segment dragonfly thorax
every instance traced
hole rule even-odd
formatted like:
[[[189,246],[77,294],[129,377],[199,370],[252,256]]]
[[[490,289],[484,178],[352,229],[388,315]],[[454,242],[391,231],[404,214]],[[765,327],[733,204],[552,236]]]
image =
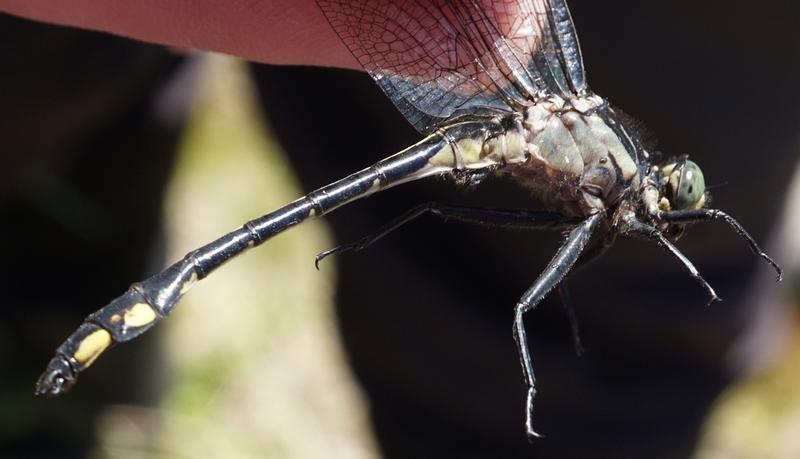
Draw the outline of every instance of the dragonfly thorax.
[[[606,102],[597,96],[593,95],[565,101],[559,97],[553,97],[528,108],[523,123],[529,159],[525,164],[513,167],[511,174],[537,193],[548,206],[575,215],[588,215],[598,211],[613,208],[629,188],[638,186],[638,168],[632,152],[628,150],[616,131],[610,127]]]

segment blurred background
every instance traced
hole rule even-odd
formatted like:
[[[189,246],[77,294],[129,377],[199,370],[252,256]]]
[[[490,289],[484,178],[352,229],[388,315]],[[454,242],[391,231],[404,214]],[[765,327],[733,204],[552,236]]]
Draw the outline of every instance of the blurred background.
[[[283,234],[200,283],[170,318],[143,337],[107,352],[69,394],[55,399],[34,398],[33,384],[57,345],[93,310],[186,252],[251,219],[401,149],[419,138],[365,74],[341,70],[253,66],[222,56],[175,54],[159,47],[0,16],[0,156],[0,233],[3,244],[0,337],[0,457],[249,457],[304,458],[505,457],[800,458],[800,339],[797,332],[800,180],[794,180],[800,133],[800,45],[791,28],[800,8],[791,2],[776,2],[769,11],[745,1],[639,3],[634,1],[570,3],[592,88],[655,130],[666,155],[689,153],[704,169],[716,206],[734,215],[784,265],[787,280],[780,284],[725,226],[712,224],[694,227],[679,244],[726,301],[706,309],[704,293],[658,248],[636,241],[622,241],[603,259],[570,281],[588,353],[575,357],[568,326],[557,299],[545,302],[528,320],[540,390],[535,421],[547,439],[530,447],[524,439],[523,385],[511,334],[513,304],[556,250],[559,235],[480,229],[424,218],[366,251],[325,260],[319,272],[312,267],[315,253],[362,236],[416,204],[430,200],[477,206],[537,208],[515,185],[495,180],[467,192],[438,179],[398,187]]]

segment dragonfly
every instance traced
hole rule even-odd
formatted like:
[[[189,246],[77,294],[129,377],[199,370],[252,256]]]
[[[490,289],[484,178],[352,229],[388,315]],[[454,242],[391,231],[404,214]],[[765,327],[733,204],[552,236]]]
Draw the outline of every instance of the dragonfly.
[[[523,318],[555,289],[561,289],[568,274],[603,255],[620,235],[653,241],[676,259],[706,292],[710,303],[720,299],[689,259],[673,244],[690,224],[720,220],[746,242],[752,252],[773,267],[780,281],[782,269],[765,253],[737,220],[719,209],[708,208],[709,198],[701,168],[686,156],[663,159],[642,139],[639,124],[589,88],[577,35],[566,0],[317,0],[318,6],[345,45],[405,117],[424,137],[421,141],[362,170],[316,190],[276,210],[249,221],[229,233],[189,253],[161,272],[134,285],[90,316],[58,348],[35,386],[38,395],[58,395],[73,386],[81,373],[112,345],[135,339],[170,314],[193,285],[236,256],[309,219],[321,217],[346,204],[402,183],[435,176],[445,176],[470,187],[492,176],[508,176],[546,210],[492,209],[427,203],[413,209],[366,237],[319,254],[316,263],[334,253],[364,249],[394,230],[424,214],[480,225],[563,232],[565,236],[555,255],[514,307],[513,330],[526,387],[525,430],[530,439],[540,436],[533,427],[533,407],[537,384]]]

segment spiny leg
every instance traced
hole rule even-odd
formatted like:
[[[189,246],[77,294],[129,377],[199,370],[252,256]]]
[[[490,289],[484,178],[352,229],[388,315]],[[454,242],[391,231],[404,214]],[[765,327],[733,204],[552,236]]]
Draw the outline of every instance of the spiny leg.
[[[428,202],[411,209],[374,232],[354,242],[338,246],[318,254],[315,260],[315,264],[319,270],[319,262],[330,255],[351,250],[359,251],[365,249],[395,230],[426,213],[431,213],[445,220],[452,219],[461,222],[484,226],[517,229],[550,230],[559,230],[570,227],[579,222],[557,213],[519,210],[489,209],[445,205],[435,202]],[[559,285],[559,292],[570,326],[576,354],[579,356],[585,351],[580,341],[578,321],[568,292]],[[585,266],[601,256],[611,244],[608,240],[590,249],[580,260],[575,268]]]
[[[580,339],[580,333],[578,321],[571,296],[565,278],[558,287],[558,293],[566,313],[570,326],[572,334],[574,348],[577,356],[581,356],[585,350]],[[610,232],[599,242],[593,244],[588,248],[584,252],[570,272],[573,275],[601,257],[613,244],[616,238],[616,233]]]
[[[779,265],[760,248],[756,242],[738,221],[723,211],[716,209],[693,209],[686,210],[663,212],[659,214],[659,219],[670,223],[685,224],[713,220],[721,220],[728,224],[739,236],[745,240],[753,253],[763,259],[774,268],[777,273],[776,281],[782,281],[782,270]]]
[[[475,208],[445,205],[435,202],[429,202],[413,208],[391,221],[373,233],[367,235],[356,241],[338,246],[320,253],[316,256],[315,263],[318,270],[320,261],[331,255],[351,250],[358,251],[365,249],[395,230],[426,213],[430,213],[446,220],[450,219],[466,223],[484,226],[521,229],[552,230],[559,230],[574,226],[578,221],[558,213],[516,210]]]
[[[709,296],[709,304],[721,300],[717,295],[714,290],[700,274],[696,268],[687,257],[680,252],[659,230],[652,226],[637,220],[633,213],[623,216],[623,220],[626,226],[625,232],[645,237],[653,241],[676,257],[685,267],[689,272],[690,276],[694,278],[707,292]]]
[[[535,394],[535,379],[523,320],[524,314],[534,308],[555,287],[561,283],[578,259],[588,243],[593,233],[603,218],[603,214],[598,213],[589,217],[572,229],[565,241],[532,286],[526,291],[515,307],[514,334],[525,379],[528,389],[526,404],[526,431],[529,439],[540,437],[534,430],[532,424],[532,411]]]
[[[564,279],[557,289],[563,307],[564,307],[571,330],[574,350],[577,356],[580,357],[585,351],[580,338],[579,324],[569,289],[566,283],[566,279]]]

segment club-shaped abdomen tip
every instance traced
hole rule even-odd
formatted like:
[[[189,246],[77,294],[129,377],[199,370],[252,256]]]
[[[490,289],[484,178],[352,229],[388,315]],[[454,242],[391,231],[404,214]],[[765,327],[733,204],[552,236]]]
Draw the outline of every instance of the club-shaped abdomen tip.
[[[35,391],[36,395],[45,395],[54,396],[66,391],[75,383],[76,377],[76,373],[66,359],[58,355],[49,362],[46,370],[42,374],[37,381]]]

